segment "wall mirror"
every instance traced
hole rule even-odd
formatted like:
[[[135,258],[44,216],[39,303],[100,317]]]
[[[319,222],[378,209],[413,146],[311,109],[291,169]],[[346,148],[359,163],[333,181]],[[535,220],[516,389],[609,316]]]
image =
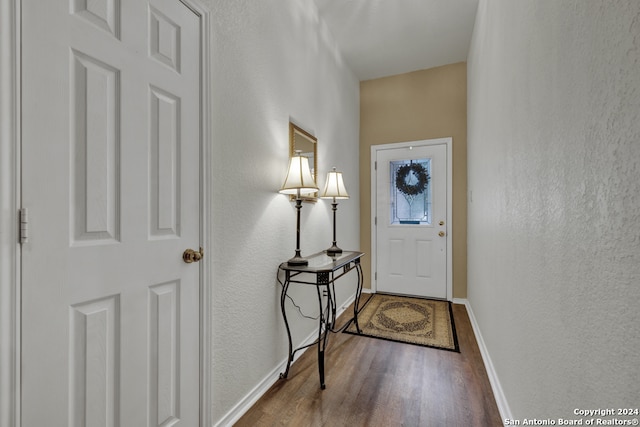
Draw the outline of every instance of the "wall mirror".
[[[317,172],[318,168],[317,161],[317,138],[312,135],[303,129],[290,122],[289,124],[290,144],[290,149],[289,156],[292,157],[297,150],[301,151],[301,154],[309,159],[309,164],[313,178],[317,186]],[[300,194],[303,201],[317,201],[318,191],[312,193]],[[290,197],[295,200],[295,195]]]

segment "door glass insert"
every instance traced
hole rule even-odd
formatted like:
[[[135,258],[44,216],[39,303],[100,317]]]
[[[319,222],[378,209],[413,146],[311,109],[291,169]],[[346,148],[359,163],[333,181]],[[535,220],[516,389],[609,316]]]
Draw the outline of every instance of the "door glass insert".
[[[431,225],[432,219],[431,158],[403,160],[391,161],[389,170],[390,186],[390,225]]]

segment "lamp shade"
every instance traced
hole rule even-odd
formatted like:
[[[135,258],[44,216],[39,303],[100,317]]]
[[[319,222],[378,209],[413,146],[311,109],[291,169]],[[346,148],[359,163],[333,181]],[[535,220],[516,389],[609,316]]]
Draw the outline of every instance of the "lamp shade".
[[[279,192],[283,194],[298,194],[298,192],[313,192],[319,190],[314,180],[310,170],[308,158],[300,155],[297,152],[296,155],[290,158],[289,167],[285,181]]]
[[[326,181],[324,189],[321,198],[349,199],[349,196],[343,183],[342,172],[337,172],[335,166],[332,171],[328,172]]]

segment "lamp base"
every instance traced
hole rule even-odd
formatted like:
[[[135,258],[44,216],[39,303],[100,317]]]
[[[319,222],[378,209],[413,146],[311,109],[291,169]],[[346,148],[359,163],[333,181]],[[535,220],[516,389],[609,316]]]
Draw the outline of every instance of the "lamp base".
[[[333,246],[326,250],[327,255],[331,256],[340,254],[344,251],[340,248],[334,243]]]
[[[297,255],[287,261],[287,264],[291,266],[304,266],[308,265],[308,260],[298,255]]]

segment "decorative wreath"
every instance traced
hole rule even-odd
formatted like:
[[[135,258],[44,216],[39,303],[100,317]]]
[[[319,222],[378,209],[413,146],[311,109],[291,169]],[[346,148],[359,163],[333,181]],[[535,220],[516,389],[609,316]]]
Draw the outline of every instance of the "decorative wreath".
[[[423,193],[428,183],[430,178],[425,167],[421,164],[417,163],[411,163],[398,167],[396,174],[396,188],[402,193],[408,196],[414,196]],[[411,171],[418,181],[414,184],[408,184],[408,178]]]

